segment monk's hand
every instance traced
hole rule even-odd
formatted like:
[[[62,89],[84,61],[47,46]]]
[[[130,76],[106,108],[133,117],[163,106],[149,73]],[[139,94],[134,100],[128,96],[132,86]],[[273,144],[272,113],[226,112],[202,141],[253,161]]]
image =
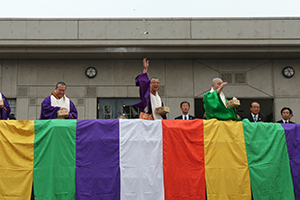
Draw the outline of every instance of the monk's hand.
[[[68,109],[63,107],[59,110],[69,111],[68,110]],[[64,117],[67,118],[68,118],[68,116]]]
[[[61,110],[68,110],[68,109],[63,107],[61,108],[59,109]]]
[[[217,90],[217,94],[220,94],[225,86],[229,83],[227,82],[223,82]]]
[[[149,60],[146,59],[148,58],[144,58],[143,61],[144,71],[143,72],[144,74],[147,73],[149,66]]]
[[[222,87],[222,89],[229,83],[227,82],[223,82],[220,86],[221,89]]]

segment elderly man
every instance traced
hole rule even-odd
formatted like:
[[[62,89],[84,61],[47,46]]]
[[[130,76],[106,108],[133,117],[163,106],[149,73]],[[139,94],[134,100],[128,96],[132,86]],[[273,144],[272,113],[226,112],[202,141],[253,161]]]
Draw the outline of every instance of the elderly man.
[[[237,115],[236,113],[236,109],[227,107],[225,102],[227,101],[226,97],[222,91],[224,87],[228,84],[227,82],[223,82],[223,80],[219,78],[214,78],[212,81],[212,86],[211,90],[204,95],[203,101],[207,119],[210,119],[215,118],[221,120],[240,120]]]
[[[190,109],[190,103],[186,101],[184,101],[180,103],[180,108],[182,112],[182,115],[179,116],[174,119],[178,119],[187,120],[191,120],[195,119],[195,117],[191,115],[188,114]]]
[[[260,104],[257,102],[252,102],[250,105],[250,109],[251,113],[243,117],[243,119],[247,118],[250,122],[266,122],[268,121],[265,115],[261,113],[260,112]]]
[[[140,119],[152,120],[157,119],[166,119],[166,115],[162,116],[158,114],[155,112],[155,108],[163,106],[163,104],[160,97],[158,93],[159,86],[159,82],[158,78],[154,77],[149,80],[147,73],[148,71],[149,66],[149,62],[150,61],[145,58],[143,60],[143,64],[144,68],[143,73],[136,77],[135,82],[136,82],[136,86],[139,86],[140,101],[138,103],[131,105],[137,107],[141,109],[140,115]]]
[[[0,109],[0,120],[7,120],[9,115],[11,111],[8,100],[7,99],[1,92],[0,95],[0,101],[4,102],[3,103],[3,106],[1,102]]]
[[[293,113],[292,111],[289,107],[285,107],[281,109],[281,113],[282,119],[276,122],[277,123],[290,123],[294,124],[295,123],[289,120],[293,117]]]
[[[51,95],[45,98],[41,105],[41,112],[40,119],[56,119],[57,117],[57,112],[60,110],[66,110],[70,113],[69,114],[66,118],[67,119],[77,119],[78,116],[76,107],[75,106],[71,100],[65,96],[66,87],[67,87],[65,83],[63,82],[58,82],[55,87],[55,91],[51,93]]]

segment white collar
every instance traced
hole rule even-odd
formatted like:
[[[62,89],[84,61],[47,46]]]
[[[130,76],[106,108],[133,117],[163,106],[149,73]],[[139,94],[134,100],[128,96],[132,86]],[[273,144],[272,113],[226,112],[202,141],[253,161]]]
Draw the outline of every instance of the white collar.
[[[257,116],[257,118],[259,114],[254,115],[251,111],[252,118],[253,117],[254,119],[254,116]]]
[[[189,114],[186,115],[182,114],[182,119],[184,119],[185,115],[188,120],[189,118]]]

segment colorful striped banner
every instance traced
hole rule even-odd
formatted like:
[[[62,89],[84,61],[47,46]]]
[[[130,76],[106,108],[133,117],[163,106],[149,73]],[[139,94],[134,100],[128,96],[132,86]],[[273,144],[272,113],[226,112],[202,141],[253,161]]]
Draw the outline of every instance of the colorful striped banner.
[[[116,200],[147,199],[151,200],[168,199],[222,200],[227,199],[245,200],[274,199],[283,200],[300,199],[300,146],[300,126],[296,124],[251,123],[247,120],[242,121],[194,120],[121,120],[74,120],[0,121],[0,199],[30,199],[32,184],[34,185],[35,198],[48,200],[55,199],[109,199]]]
[[[205,199],[205,182],[204,151],[203,128],[203,120],[162,120],[163,128],[163,165],[164,177],[165,199]]]
[[[26,200],[30,199],[33,177],[32,179],[33,173],[34,149],[34,121],[30,121],[0,120],[0,199],[22,199]]]
[[[290,168],[284,130],[280,124],[276,123],[252,123],[248,121],[243,121],[244,134],[246,143],[248,162],[250,172],[251,186],[254,200],[259,199],[263,200],[268,199],[295,199]]]
[[[219,121],[215,119],[211,120],[205,121],[204,130],[205,152],[205,169],[206,179],[207,195],[208,199],[212,199],[223,200],[227,199],[246,200],[251,200],[250,180],[243,132],[242,122],[232,121]]]

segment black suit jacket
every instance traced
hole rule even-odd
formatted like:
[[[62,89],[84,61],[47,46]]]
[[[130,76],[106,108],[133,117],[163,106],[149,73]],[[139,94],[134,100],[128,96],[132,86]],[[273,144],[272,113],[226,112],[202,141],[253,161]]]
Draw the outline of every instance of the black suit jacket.
[[[189,115],[189,116],[189,120],[197,119],[193,116],[191,115]],[[182,119],[182,115],[179,116],[174,119]]]
[[[258,123],[259,121],[268,122],[268,120],[264,114],[260,113],[258,115]],[[253,118],[250,112],[249,114],[243,117],[243,119],[247,118],[250,122],[254,122]]]
[[[278,121],[275,122],[278,123],[284,123],[282,119]],[[290,121],[287,123],[296,124],[294,122]]]

